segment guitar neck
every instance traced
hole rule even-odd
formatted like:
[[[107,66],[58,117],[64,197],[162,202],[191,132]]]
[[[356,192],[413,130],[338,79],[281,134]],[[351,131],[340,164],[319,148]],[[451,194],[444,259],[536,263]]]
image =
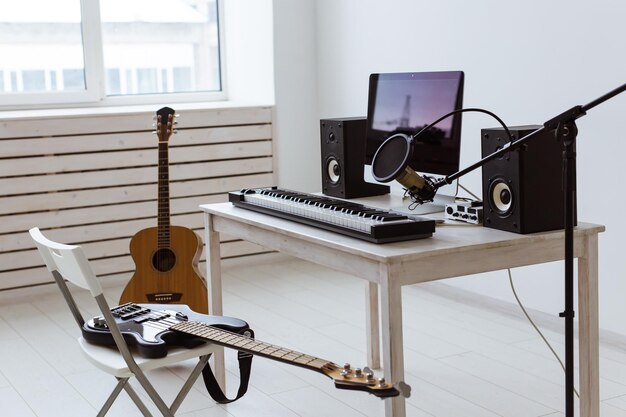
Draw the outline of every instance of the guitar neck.
[[[170,213],[169,190],[169,166],[168,145],[168,141],[159,141],[158,148],[158,212],[157,243],[158,248],[170,248]]]
[[[306,368],[326,374],[338,368],[338,365],[326,360],[318,358],[285,348],[254,340],[254,339],[231,332],[215,328],[205,324],[187,321],[179,323],[169,329],[187,334],[197,336],[209,340],[214,343],[256,355]]]

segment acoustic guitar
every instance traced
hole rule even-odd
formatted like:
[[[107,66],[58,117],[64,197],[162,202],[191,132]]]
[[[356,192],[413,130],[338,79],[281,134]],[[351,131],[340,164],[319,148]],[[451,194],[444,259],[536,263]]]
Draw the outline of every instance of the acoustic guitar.
[[[177,303],[189,305],[193,310],[202,313],[208,313],[208,298],[206,282],[199,272],[198,263],[203,247],[201,238],[192,230],[181,226],[171,226],[170,221],[169,176],[169,163],[168,146],[169,140],[174,131],[175,111],[168,107],[164,107],[156,112],[156,134],[158,138],[158,213],[157,227],[145,228],[134,235],[130,243],[130,253],[137,269],[121,294],[120,305],[131,302],[144,303]]]
[[[248,324],[244,321],[230,317],[197,314],[184,305],[139,305],[131,303],[116,307],[111,310],[119,329],[127,343],[137,346],[139,353],[146,357],[157,358],[167,355],[167,346],[196,345],[199,340],[207,341],[243,352],[300,367],[325,375],[333,380],[336,388],[341,389],[364,391],[381,398],[386,398],[401,395],[408,398],[412,387],[401,381],[395,384],[390,383],[381,378],[375,378],[373,372],[368,368],[353,368],[348,364],[341,366],[330,361],[275,345],[261,342],[251,337]],[[103,345],[114,345],[114,341],[103,316],[98,316],[85,323],[82,330],[83,337],[91,343]]]

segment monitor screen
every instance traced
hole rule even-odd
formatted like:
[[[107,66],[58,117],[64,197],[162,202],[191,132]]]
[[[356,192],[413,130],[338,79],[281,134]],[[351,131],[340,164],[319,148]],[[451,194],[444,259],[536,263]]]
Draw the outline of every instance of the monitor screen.
[[[366,164],[370,164],[377,149],[388,137],[397,133],[412,135],[445,114],[462,107],[464,74],[460,71],[370,74],[369,87],[366,144]],[[442,121],[432,128],[420,135],[415,144],[415,150],[410,165],[417,172],[442,175],[449,175],[458,171],[460,154],[461,114],[459,113]]]

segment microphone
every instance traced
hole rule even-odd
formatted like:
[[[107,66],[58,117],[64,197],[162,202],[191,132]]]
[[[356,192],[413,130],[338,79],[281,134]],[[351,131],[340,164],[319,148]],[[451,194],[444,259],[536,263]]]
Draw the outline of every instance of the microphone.
[[[433,200],[437,190],[443,184],[435,183],[431,178],[417,174],[409,165],[414,150],[413,141],[413,137],[403,134],[396,134],[391,136],[379,147],[374,156],[371,164],[373,177],[378,181],[386,183],[395,180],[404,186],[414,202],[418,204],[422,204]]]

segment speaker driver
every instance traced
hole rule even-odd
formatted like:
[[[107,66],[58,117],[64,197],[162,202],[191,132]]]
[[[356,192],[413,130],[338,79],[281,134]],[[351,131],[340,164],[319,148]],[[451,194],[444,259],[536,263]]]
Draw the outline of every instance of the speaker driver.
[[[503,216],[509,215],[511,213],[513,205],[513,194],[510,186],[502,179],[498,178],[491,183],[489,193],[491,205],[497,213]]]
[[[327,162],[327,175],[329,180],[332,184],[336,184],[340,181],[341,177],[341,167],[337,159],[330,157]]]

